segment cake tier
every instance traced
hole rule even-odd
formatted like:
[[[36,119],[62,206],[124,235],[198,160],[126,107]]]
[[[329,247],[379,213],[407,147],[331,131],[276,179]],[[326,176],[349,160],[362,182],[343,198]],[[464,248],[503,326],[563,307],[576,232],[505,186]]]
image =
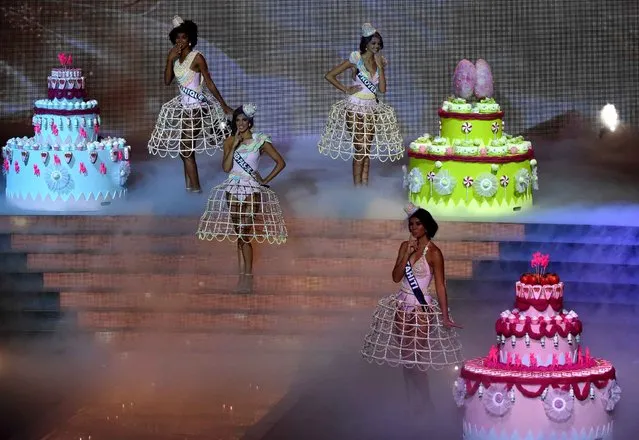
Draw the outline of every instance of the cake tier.
[[[405,183],[409,191],[409,200],[416,205],[428,209],[434,216],[451,217],[471,217],[501,215],[523,210],[532,206],[532,190],[536,183],[536,165],[532,151],[525,154],[504,158],[447,156],[443,157],[427,154],[421,154],[409,151],[409,163],[406,170]]]
[[[123,197],[126,193],[125,185],[130,172],[129,157],[130,147],[120,138],[108,138],[101,142],[89,143],[80,149],[52,150],[48,147],[39,150],[32,148],[28,149],[14,147],[9,144],[3,148],[4,158],[3,171],[6,175],[6,197],[9,202],[23,209],[56,211],[81,210],[96,210],[101,208],[112,200]]]
[[[61,99],[65,98],[69,99],[74,98],[86,98],[85,79],[82,75],[82,70],[79,68],[53,68],[48,79],[48,95],[49,99]]]
[[[416,153],[425,154],[429,154],[434,156],[463,157],[473,156],[483,158],[495,158],[506,159],[512,157],[517,157],[530,152],[532,148],[532,144],[521,137],[503,137],[486,144],[481,139],[455,140],[451,140],[441,136],[434,137],[427,133],[409,144],[409,150]]]
[[[441,126],[440,131],[440,135],[452,141],[457,140],[480,140],[484,145],[488,145],[494,140],[499,139],[502,135],[504,125],[502,120],[503,112],[483,114],[469,113],[457,113],[445,111],[440,108],[439,113]]]
[[[621,391],[616,382],[615,370],[609,361],[598,359],[590,359],[581,366],[537,368],[505,369],[489,362],[483,357],[466,362],[452,390],[458,406],[465,406],[464,425],[464,439],[484,440],[511,439],[538,439],[563,438],[596,440],[601,439],[610,439],[612,435],[612,411],[619,400]]]
[[[562,282],[550,285],[533,285],[521,283],[519,280],[516,284],[516,289],[515,308],[520,311],[529,311],[528,316],[535,316],[535,312],[539,316],[552,316],[547,314],[550,309],[555,312],[563,311],[563,290],[564,286]]]
[[[35,141],[38,145],[63,146],[70,145],[74,146],[83,145],[97,140],[101,121],[99,114],[99,109],[97,100],[86,101],[56,100],[42,100],[36,101],[32,120],[35,136]]]
[[[440,110],[446,112],[452,113],[467,114],[471,113],[476,114],[493,114],[501,112],[501,106],[492,98],[484,98],[477,102],[469,102],[462,98],[452,96],[443,102]]]
[[[574,311],[557,313],[550,307],[541,316],[535,311],[531,314],[532,308],[527,312],[521,312],[516,309],[512,311],[503,311],[495,326],[499,348],[499,362],[506,364],[521,363],[526,366],[535,364],[541,366],[572,364],[578,362],[578,353],[583,325]]]

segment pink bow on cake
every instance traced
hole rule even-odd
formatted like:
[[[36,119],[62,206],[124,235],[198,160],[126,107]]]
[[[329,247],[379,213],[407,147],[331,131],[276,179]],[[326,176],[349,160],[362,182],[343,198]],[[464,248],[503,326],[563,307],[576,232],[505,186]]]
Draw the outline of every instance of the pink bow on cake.
[[[67,67],[71,65],[72,63],[72,56],[71,54],[67,54],[60,52],[62,53],[58,53],[58,58],[61,65]]]

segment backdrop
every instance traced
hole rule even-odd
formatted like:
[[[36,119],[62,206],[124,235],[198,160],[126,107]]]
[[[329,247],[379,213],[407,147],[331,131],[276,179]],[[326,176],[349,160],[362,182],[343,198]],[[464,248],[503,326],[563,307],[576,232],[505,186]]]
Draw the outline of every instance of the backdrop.
[[[60,1],[33,0],[15,2],[1,1],[0,125],[30,120],[33,100],[46,97],[46,76],[56,64],[58,51],[72,52],[76,66],[84,68],[89,95],[100,101],[106,133],[128,136],[149,134],[160,106],[177,92],[175,85],[163,85],[163,70],[170,43],[167,36],[173,14],[198,23],[200,38],[197,48],[205,55],[217,86],[231,107],[250,100],[259,106],[258,128],[275,136],[320,134],[330,105],[341,96],[322,76],[357,48],[361,23],[370,20],[380,31],[384,40],[384,53],[389,61],[387,102],[395,107],[406,139],[437,128],[437,106],[451,91],[451,75],[458,60],[484,58],[492,65],[497,100],[505,107],[508,132],[518,132],[574,109],[592,119],[607,101],[616,104],[624,121],[636,124],[639,114],[639,3],[635,0],[548,0],[524,1],[502,0],[361,1],[343,0],[246,0],[220,1],[90,0]]]

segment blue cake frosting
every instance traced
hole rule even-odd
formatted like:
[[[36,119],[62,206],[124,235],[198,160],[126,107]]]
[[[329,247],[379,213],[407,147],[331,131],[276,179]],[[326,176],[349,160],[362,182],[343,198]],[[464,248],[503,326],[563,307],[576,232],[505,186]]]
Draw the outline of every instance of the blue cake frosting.
[[[78,69],[54,68],[49,79],[49,98],[35,101],[33,118],[34,136],[9,139],[3,149],[3,161],[2,170],[6,177],[6,196],[9,203],[24,209],[62,211],[97,210],[126,195],[126,182],[130,172],[129,156],[130,147],[123,138],[100,138],[101,119],[97,100],[84,100],[84,79]]]

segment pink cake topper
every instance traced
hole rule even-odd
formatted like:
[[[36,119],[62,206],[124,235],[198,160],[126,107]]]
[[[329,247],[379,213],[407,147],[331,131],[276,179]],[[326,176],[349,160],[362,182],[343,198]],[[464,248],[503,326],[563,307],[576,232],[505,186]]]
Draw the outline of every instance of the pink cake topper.
[[[62,53],[58,53],[58,59],[61,65],[65,67],[68,67],[72,65],[72,56],[71,54],[67,54],[60,52]]]
[[[543,275],[548,267],[549,261],[549,254],[541,254],[541,252],[535,252],[533,255],[530,263],[532,268],[534,269],[537,276]]]
[[[36,134],[40,134],[41,132],[41,125],[39,124],[35,124],[34,127],[34,131]]]
[[[552,358],[552,362],[551,366],[554,367],[558,366],[559,364],[558,354],[557,353],[553,353]]]
[[[59,155],[54,155],[54,164],[56,165],[60,165],[61,163],[61,161],[59,157],[57,156]]]
[[[18,162],[17,159],[14,163],[14,169],[16,173],[19,173],[20,171],[20,167]]]
[[[534,353],[531,353],[530,356],[530,366],[533,367],[537,367],[538,364],[537,359]]]
[[[83,162],[80,162],[79,166],[79,170],[81,174],[87,175],[87,169]]]
[[[10,168],[9,162],[8,159],[5,158],[3,163],[3,167],[6,172],[8,172]]]
[[[101,163],[100,168],[100,170],[99,170],[101,174],[105,175],[107,172],[106,165],[105,167],[104,163]]]
[[[54,121],[51,126],[52,134],[53,132],[54,136],[57,136],[59,132],[58,133],[58,128]]]
[[[86,139],[87,138],[87,134],[84,128],[82,127],[79,128],[79,133],[81,137]]]
[[[37,164],[35,164],[33,165],[34,175],[39,177],[41,173],[39,168]]]

